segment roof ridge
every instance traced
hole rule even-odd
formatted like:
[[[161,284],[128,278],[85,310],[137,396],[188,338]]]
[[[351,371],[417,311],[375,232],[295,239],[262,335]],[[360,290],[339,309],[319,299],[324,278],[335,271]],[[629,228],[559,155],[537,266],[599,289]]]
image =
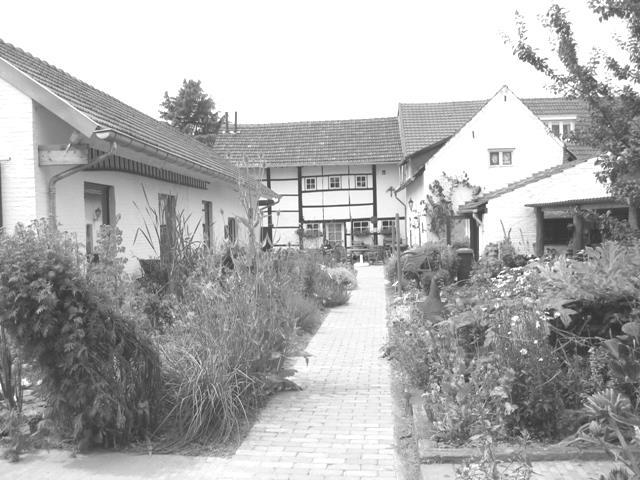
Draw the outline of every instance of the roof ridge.
[[[239,123],[238,128],[242,127],[259,126],[257,127],[272,126],[299,125],[329,123],[352,122],[360,122],[382,120],[398,121],[396,116],[388,116],[386,117],[360,118],[324,120],[305,120],[286,122],[276,122],[254,123]]]

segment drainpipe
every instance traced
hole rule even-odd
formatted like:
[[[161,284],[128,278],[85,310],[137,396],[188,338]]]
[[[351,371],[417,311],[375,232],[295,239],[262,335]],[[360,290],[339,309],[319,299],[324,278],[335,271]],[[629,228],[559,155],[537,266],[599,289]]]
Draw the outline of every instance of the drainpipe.
[[[481,219],[479,218],[477,209],[476,209],[472,211],[472,217],[476,222],[478,226],[482,227],[483,224]]]
[[[49,214],[53,224],[53,228],[57,230],[56,196],[56,185],[59,181],[69,177],[88,168],[92,165],[106,158],[114,153],[117,147],[114,141],[111,145],[110,151],[99,156],[85,164],[79,165],[59,173],[53,176],[49,179],[48,186]]]

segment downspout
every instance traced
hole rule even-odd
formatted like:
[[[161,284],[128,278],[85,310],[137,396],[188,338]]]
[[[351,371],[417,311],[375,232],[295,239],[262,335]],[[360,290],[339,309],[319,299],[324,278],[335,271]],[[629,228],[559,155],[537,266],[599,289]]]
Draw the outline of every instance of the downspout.
[[[106,158],[114,153],[117,146],[114,141],[111,145],[110,151],[101,155],[90,161],[86,164],[78,165],[55,175],[50,178],[48,184],[49,216],[52,221],[54,230],[57,228],[56,195],[56,185],[59,181],[69,177],[88,168],[92,165]]]
[[[477,209],[474,209],[472,212],[472,217],[475,221],[478,226],[481,227],[482,227],[483,224],[481,219],[479,218]]]

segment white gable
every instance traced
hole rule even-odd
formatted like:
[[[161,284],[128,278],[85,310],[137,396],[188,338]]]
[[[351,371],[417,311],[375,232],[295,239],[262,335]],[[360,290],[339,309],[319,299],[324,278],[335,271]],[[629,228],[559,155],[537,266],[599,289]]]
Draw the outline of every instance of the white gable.
[[[426,192],[428,185],[444,171],[449,175],[458,175],[466,171],[472,184],[479,186],[486,192],[505,186],[511,182],[525,178],[534,173],[562,163],[564,152],[564,147],[561,141],[551,134],[547,128],[522,102],[506,85],[464,126],[454,136],[442,149],[428,161],[423,178]],[[490,166],[490,155],[491,151],[498,152],[499,165]],[[510,152],[511,165],[506,165],[509,156],[503,158],[503,152]]]

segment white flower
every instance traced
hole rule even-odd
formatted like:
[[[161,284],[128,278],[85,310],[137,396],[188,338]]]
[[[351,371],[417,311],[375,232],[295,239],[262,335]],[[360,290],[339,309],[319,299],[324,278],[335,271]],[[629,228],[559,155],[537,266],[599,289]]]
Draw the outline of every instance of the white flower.
[[[538,340],[534,340],[533,343],[535,345],[539,344],[538,343]]]
[[[512,315],[511,321],[512,323],[516,323],[517,322],[521,319],[520,318],[518,315],[514,315],[513,317]]]
[[[556,311],[555,313],[554,311],[554,318],[559,318],[561,315],[561,313]]]
[[[543,358],[541,356],[538,360],[539,362],[543,362]]]
[[[523,348],[520,351],[520,352],[522,355],[526,355],[528,353],[527,349]]]
[[[541,326],[539,321],[537,320],[536,319],[535,325],[536,329],[539,329],[540,327]]]

